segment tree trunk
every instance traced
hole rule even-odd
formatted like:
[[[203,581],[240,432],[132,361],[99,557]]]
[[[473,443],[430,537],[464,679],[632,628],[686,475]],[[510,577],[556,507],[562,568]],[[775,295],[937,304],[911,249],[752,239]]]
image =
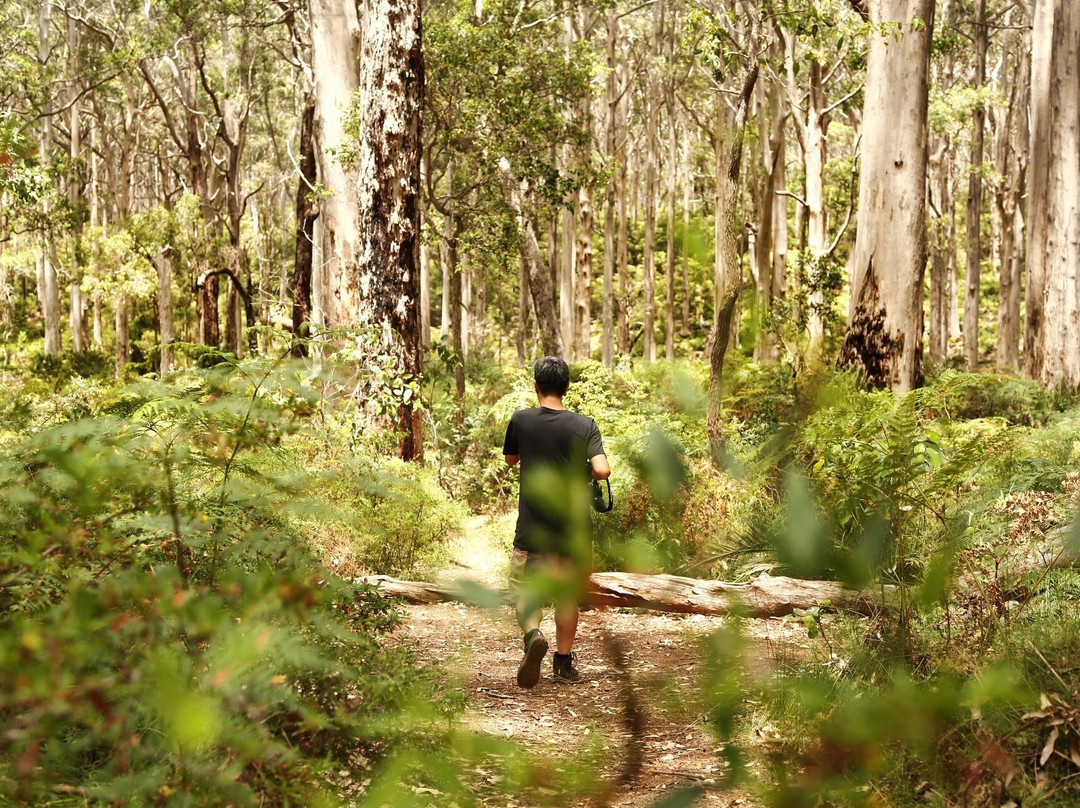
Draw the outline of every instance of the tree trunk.
[[[549,356],[565,356],[558,314],[555,302],[555,291],[552,277],[539,246],[534,224],[523,208],[520,185],[511,172],[509,163],[504,157],[499,164],[500,171],[499,180],[505,203],[518,215],[522,232],[521,259],[527,270],[529,281],[529,290],[535,312],[543,353]]]
[[[87,304],[86,297],[79,283],[72,283],[69,293],[69,325],[72,337],[72,353],[83,353],[88,349],[89,337],[86,327],[86,320]]]
[[[615,303],[614,298],[616,176],[609,176],[605,189],[602,321],[602,364],[609,369],[614,366]],[[618,17],[614,9],[608,14],[606,47],[607,67],[605,102],[605,155],[615,171],[619,171],[616,152],[616,131],[618,111],[616,44],[618,36]]]
[[[518,326],[516,337],[516,347],[519,366],[527,362],[528,328],[530,303],[528,267],[524,261],[519,261],[519,303]]]
[[[82,235],[82,220],[78,216],[72,224],[71,237],[69,317],[73,353],[83,353],[89,348],[89,340],[86,325],[87,301],[81,286],[82,270],[80,266]],[[78,88],[73,84],[70,91],[69,148],[70,165],[67,178],[68,203],[72,211],[78,211],[82,203],[82,181],[78,169],[82,155],[82,131],[78,100]],[[67,30],[68,66],[73,77],[79,74],[78,54],[79,46],[78,28],[74,17],[69,16]]]
[[[690,337],[691,305],[691,292],[689,274],[689,246],[691,242],[690,229],[691,224],[690,217],[692,201],[693,180],[691,174],[691,147],[688,145],[684,154],[685,161],[684,165],[686,174],[683,185],[683,209],[682,230],[683,248],[681,254],[681,291],[682,297],[680,335],[684,339]]]
[[[576,348],[574,308],[575,254],[576,249],[575,228],[577,202],[567,199],[568,208],[561,210],[561,244],[558,253],[559,260],[555,265],[558,281],[559,315],[562,343],[567,351],[566,360],[575,362],[574,352]]]
[[[874,591],[848,589],[838,582],[805,580],[763,574],[748,583],[731,583],[661,574],[655,575],[615,572],[601,572],[590,575],[585,601],[588,605],[628,608],[642,608],[656,611],[710,615],[740,614],[752,618],[779,617],[792,614],[795,609],[813,609],[827,601],[833,610],[870,614],[893,607],[898,602],[898,592],[893,585],[876,586]],[[356,579],[362,583],[378,587],[385,596],[400,598],[411,604],[429,604],[469,600],[469,590],[423,582],[405,581],[382,575],[375,575]],[[501,590],[502,598],[509,601],[512,594]]]
[[[13,318],[11,302],[11,288],[9,282],[9,269],[7,264],[3,259],[5,250],[10,234],[8,216],[6,212],[0,211],[0,325],[3,329],[3,338],[5,342],[12,336]]]
[[[462,320],[461,331],[461,354],[464,360],[468,360],[471,352],[472,318],[472,274],[467,260],[463,261],[459,259],[457,264],[461,282],[460,294],[456,297],[452,297],[452,304],[457,306]],[[457,230],[460,232],[460,223]]]
[[[121,378],[124,370],[130,359],[129,327],[130,321],[130,304],[126,294],[121,293],[116,296],[115,303],[115,375],[117,379]]]
[[[934,17],[934,0],[886,0],[870,4],[870,19],[875,26],[897,24],[901,33],[872,31],[863,118],[863,140],[856,242],[852,267],[850,320],[839,364],[860,367],[872,387],[887,387],[900,392],[920,386],[923,380],[922,344],[923,340],[922,288],[927,249],[925,214],[927,157],[926,149],[929,57]]]
[[[335,2],[331,0],[310,0],[312,71],[315,106],[313,135],[319,180],[326,192],[319,201],[319,224],[321,247],[321,268],[317,270],[324,280],[323,299],[313,301],[328,325],[355,324],[359,305],[357,282],[361,232],[355,202],[358,195],[356,170],[345,165],[338,155],[342,151],[352,152],[355,148],[354,137],[345,131],[344,117],[360,87],[360,27],[356,4]]]
[[[725,122],[725,100],[721,91],[715,94],[716,113],[715,130],[713,139],[714,155],[714,183],[715,189],[714,212],[714,239],[715,249],[714,264],[713,327],[710,331],[706,347],[706,354],[712,355],[712,345],[716,338],[716,319],[722,307],[725,285],[725,271],[724,256],[722,247],[725,241],[726,211],[725,183],[726,163],[723,137]]]
[[[163,376],[171,371],[173,363],[174,321],[172,294],[172,278],[173,260],[172,247],[167,247],[160,252],[155,260],[158,279],[158,314],[160,333],[160,350],[159,373]]]
[[[949,274],[949,251],[951,244],[951,163],[949,143],[946,137],[928,160],[931,179],[929,190],[933,204],[933,214],[929,224],[930,274],[930,319],[928,331],[928,353],[930,363],[939,367],[945,362],[950,331],[950,312],[949,295],[952,289]]]
[[[578,361],[588,360],[591,356],[591,319],[592,266],[593,192],[592,186],[582,186],[578,192],[577,239],[575,249],[575,328],[576,344],[574,355]]]
[[[722,463],[724,453],[721,404],[721,384],[724,361],[731,333],[732,317],[742,286],[741,266],[737,248],[738,234],[735,213],[735,203],[740,173],[744,134],[751,98],[759,76],[760,65],[755,57],[751,62],[743,79],[733,127],[733,140],[723,172],[717,170],[717,302],[710,339],[710,369],[707,393],[706,429],[712,460],[717,465]],[[751,14],[748,53],[757,54],[761,35],[761,19],[755,14]],[[718,131],[717,140],[717,155],[723,154]]]
[[[1014,78],[1008,91],[1001,93],[1010,99],[999,144],[1000,152],[999,173],[1005,178],[996,196],[1002,231],[1000,261],[999,311],[996,363],[999,371],[1020,371],[1019,345],[1021,328],[1020,309],[1025,242],[1025,226],[1021,202],[1026,194],[1026,182],[1028,153],[1026,109],[1030,91],[1030,66],[1028,49],[1023,37],[1018,37],[1019,41],[1014,70]],[[1007,70],[1003,70],[1003,82],[1008,79]]]
[[[655,310],[655,229],[656,225],[657,165],[659,148],[658,129],[660,98],[658,70],[650,70],[648,74],[648,94],[646,120],[646,145],[645,222],[643,252],[644,279],[643,284],[644,321],[643,342],[643,359],[648,363],[656,360]],[[664,6],[660,4],[654,14],[653,47],[657,57],[661,52]]]
[[[781,199],[777,191],[787,190],[783,183],[786,176],[784,172],[787,115],[780,98],[780,85],[771,81],[760,109],[760,124],[763,132],[769,132],[768,137],[761,137],[763,175],[759,204],[759,227],[756,239],[756,253],[753,267],[756,284],[756,307],[757,331],[754,356],[756,361],[771,361],[777,358],[776,341],[766,326],[766,317],[771,308],[776,244],[775,226],[777,222],[775,211]]]
[[[449,281],[448,285],[450,305],[449,314],[449,327],[450,345],[453,350],[458,423],[463,423],[464,419],[463,405],[466,388],[465,368],[464,363],[465,359],[462,294],[463,290],[461,269],[459,265],[458,238],[460,223],[453,218],[444,246],[446,250],[446,264]]]
[[[312,281],[315,229],[315,221],[318,214],[312,196],[318,176],[314,132],[316,106],[314,93],[308,93],[301,119],[299,151],[300,155],[299,172],[295,202],[295,249],[294,254],[292,322],[293,332],[297,337],[311,336],[304,329],[304,324],[310,324],[312,309]],[[306,346],[298,340],[293,343],[293,355],[298,356],[307,356]]]
[[[454,270],[449,259],[449,242],[454,236],[454,226],[452,216],[448,213],[443,216],[442,228],[440,234],[440,252],[439,259],[442,284],[441,293],[440,333],[443,338],[448,338],[450,334],[451,304],[451,274]],[[445,173],[448,195],[452,197],[453,193],[453,160],[448,160]]]
[[[420,326],[421,348],[426,351],[431,345],[431,294],[430,247],[426,240],[422,239],[420,249]],[[425,152],[422,162],[421,190],[427,188],[426,178],[430,171],[430,164],[429,157]],[[422,226],[428,225],[429,220],[426,213],[428,208],[426,204],[422,207],[421,218]]]
[[[810,342],[808,351],[810,358],[819,358],[824,337],[824,322],[821,309],[825,304],[823,293],[819,288],[822,271],[821,263],[828,251],[826,210],[824,205],[825,171],[827,160],[827,121],[825,117],[825,96],[822,65],[816,60],[812,60],[809,71],[809,90],[804,132],[804,153],[807,237],[806,249],[810,264],[808,277],[811,287],[808,302],[807,322]]]
[[[618,277],[618,288],[616,334],[618,352],[620,356],[628,356],[630,351],[629,320],[628,239],[628,227],[627,194],[628,174],[626,140],[627,132],[627,119],[626,104],[620,104],[618,112],[619,120],[619,130],[625,134],[617,147],[616,190],[617,201],[616,266]],[[623,60],[620,66],[621,85],[626,86],[626,60]]]
[[[360,236],[355,272],[347,270],[338,280],[336,301],[337,321],[375,330],[379,351],[390,357],[392,371],[401,381],[402,395],[397,415],[397,427],[403,436],[399,451],[404,460],[422,460],[421,412],[414,404],[422,366],[418,315],[419,275],[421,127],[424,79],[419,0],[367,0],[363,3],[359,93],[361,104],[357,148],[358,180],[355,201]]]
[[[46,221],[50,223],[43,231],[42,236],[38,291],[44,326],[44,353],[48,355],[58,355],[62,352],[61,331],[61,308],[56,261],[56,250],[51,230],[51,206],[46,195],[43,202],[43,214]],[[40,145],[40,160],[43,171],[47,173],[53,141],[51,99],[46,98],[44,102],[45,111],[41,118]],[[50,49],[49,39],[52,5],[51,0],[43,0],[39,7],[39,59],[43,70],[48,60]]]
[[[667,176],[667,184],[665,266],[666,295],[665,306],[665,359],[670,362],[675,358],[675,253],[676,249],[675,232],[675,212],[678,187],[678,148],[675,86],[674,77],[669,75],[666,79],[664,88],[668,135],[666,168]],[[673,18],[668,31],[668,50],[669,70],[673,69],[674,63],[676,28]]]
[[[1080,387],[1080,300],[1078,294],[1080,263],[1080,212],[1076,190],[1080,185],[1080,7],[1072,0],[1037,0],[1034,5],[1032,38],[1031,123],[1029,195],[1028,276],[1026,296],[1025,367],[1029,376],[1048,385],[1064,384],[1071,391]]]
[[[225,350],[239,357],[243,355],[241,334],[243,330],[243,324],[240,316],[239,295],[235,281],[229,278],[226,282],[226,315]],[[234,257],[229,260],[235,269],[237,263]]]
[[[982,247],[981,233],[982,215],[982,169],[985,134],[985,104],[979,103],[972,112],[973,126],[969,175],[967,211],[967,270],[963,330],[965,358],[968,370],[973,372],[978,369],[979,355],[979,312]],[[975,0],[975,63],[974,90],[980,91],[985,81],[987,51],[989,38],[986,17],[986,0]]]

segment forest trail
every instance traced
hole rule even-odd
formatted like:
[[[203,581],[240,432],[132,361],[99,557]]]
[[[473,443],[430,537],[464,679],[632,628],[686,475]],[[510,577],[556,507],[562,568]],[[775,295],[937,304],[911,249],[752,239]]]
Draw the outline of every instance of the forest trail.
[[[603,608],[582,612],[576,647],[583,682],[573,687],[552,682],[549,653],[539,684],[532,690],[517,688],[514,678],[521,655],[521,635],[509,609],[491,611],[459,603],[405,606],[406,616],[398,638],[415,646],[418,659],[445,673],[452,685],[462,687],[469,699],[463,722],[469,729],[517,742],[522,748],[572,761],[575,753],[601,747],[612,764],[604,779],[615,780],[630,738],[626,715],[625,678],[617,669],[612,655],[615,645],[623,647],[631,683],[645,714],[641,733],[641,764],[632,783],[618,786],[607,805],[617,808],[647,808],[678,787],[698,785],[707,791],[695,805],[713,808],[755,805],[747,796],[719,789],[721,767],[718,741],[710,734],[704,716],[692,710],[701,668],[699,648],[729,618],[642,612]],[[503,517],[475,517],[451,548],[450,562],[438,577],[441,582],[469,579],[490,587],[504,586],[514,514]],[[746,621],[747,667],[752,676],[806,654],[806,632],[791,622],[772,619]],[[520,807],[534,804],[526,793],[481,804]],[[553,640],[555,632],[550,610],[545,610],[542,630]],[[550,804],[552,795],[539,789],[535,801]],[[769,727],[755,725],[753,734],[767,736]]]

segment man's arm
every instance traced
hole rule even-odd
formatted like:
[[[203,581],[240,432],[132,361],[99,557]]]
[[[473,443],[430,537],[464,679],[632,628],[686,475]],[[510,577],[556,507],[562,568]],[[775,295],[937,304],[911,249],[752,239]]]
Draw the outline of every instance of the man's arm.
[[[520,461],[520,455],[503,455],[508,465],[512,467],[517,465]]]
[[[597,454],[590,458],[590,463],[592,475],[595,480],[607,480],[610,476],[610,466],[607,458],[605,454]],[[509,463],[510,459],[508,456],[507,460]]]

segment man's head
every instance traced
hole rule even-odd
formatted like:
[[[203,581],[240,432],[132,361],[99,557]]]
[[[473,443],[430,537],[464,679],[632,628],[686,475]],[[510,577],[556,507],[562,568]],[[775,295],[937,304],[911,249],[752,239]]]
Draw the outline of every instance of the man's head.
[[[570,381],[569,367],[565,361],[558,357],[548,356],[537,361],[534,366],[534,379],[537,391],[541,396],[552,395],[562,398],[568,389]]]

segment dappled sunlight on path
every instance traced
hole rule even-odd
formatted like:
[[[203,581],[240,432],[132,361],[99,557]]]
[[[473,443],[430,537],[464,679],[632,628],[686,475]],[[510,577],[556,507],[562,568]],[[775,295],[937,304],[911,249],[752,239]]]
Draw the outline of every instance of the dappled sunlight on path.
[[[635,782],[620,789],[608,805],[634,808],[650,806],[676,786],[699,785],[709,789],[697,806],[752,806],[745,795],[720,790],[722,775],[720,747],[696,703],[701,671],[700,648],[712,633],[724,625],[727,618],[692,615],[643,613],[621,609],[598,609],[582,612],[576,649],[583,681],[573,687],[552,682],[550,656],[546,659],[539,684],[532,690],[519,689],[513,680],[521,655],[521,637],[509,607],[487,610],[459,603],[407,606],[404,624],[397,633],[398,639],[415,645],[419,661],[432,665],[470,697],[463,722],[473,730],[519,743],[524,749],[559,756],[600,753],[608,763],[603,777],[613,779],[624,761],[631,738],[627,717],[626,682],[631,682],[645,721],[638,738],[642,754]],[[452,549],[452,560],[440,581],[466,578],[491,587],[503,587],[513,514],[508,518],[474,518]],[[751,676],[772,669],[778,659],[801,655],[806,635],[789,622],[777,620],[746,621],[748,671]],[[627,661],[628,679],[618,672],[612,652],[620,646]],[[541,629],[554,638],[554,622],[548,610]],[[528,805],[520,794],[515,805]]]

